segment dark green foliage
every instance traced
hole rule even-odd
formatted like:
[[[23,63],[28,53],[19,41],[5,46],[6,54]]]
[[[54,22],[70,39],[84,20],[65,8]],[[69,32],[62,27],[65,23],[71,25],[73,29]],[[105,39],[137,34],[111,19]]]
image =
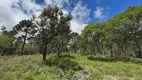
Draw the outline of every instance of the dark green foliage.
[[[63,70],[70,70],[68,69],[78,70],[78,66],[79,67],[77,62],[72,60],[72,58],[75,58],[73,56],[65,55],[61,56],[63,57],[53,56],[48,58],[47,61],[48,65],[53,66],[57,66],[57,67],[62,69]]]
[[[53,40],[56,36],[56,39],[60,42],[58,43],[62,43],[61,40],[64,41],[61,38],[62,34],[64,34],[65,36],[65,34],[70,32],[70,27],[69,23],[72,18],[70,15],[66,16],[65,16],[61,13],[63,13],[57,6],[54,6],[50,7],[44,8],[42,12],[38,18],[37,19],[39,20],[34,19],[36,20],[34,20],[36,24],[37,25],[35,30],[37,31],[34,31],[38,33],[35,38],[36,40],[36,41],[40,47],[39,51],[42,55],[43,53],[43,60],[45,63],[46,59],[46,55],[48,46],[51,41],[53,41]],[[58,52],[60,51],[62,50],[58,50]],[[62,47],[61,45],[60,47]]]
[[[23,20],[18,23],[20,24],[18,24],[13,28],[14,32],[18,34],[17,36],[22,39],[23,42],[21,43],[23,43],[22,46],[20,54],[22,55],[24,48],[24,46],[27,40],[31,38],[33,35],[30,34],[33,32],[35,26],[34,25],[31,20]]]
[[[142,21],[141,23],[142,17],[142,6],[133,6],[135,7],[130,7],[124,12],[118,14],[113,18],[112,18],[105,22],[102,22],[89,24],[85,27],[80,36],[83,39],[77,39],[81,42],[76,45],[81,45],[79,49],[77,50],[81,51],[83,47],[84,52],[83,50],[82,52],[90,55],[101,56],[106,56],[114,59],[117,60],[127,61],[130,60],[130,57],[142,57],[142,43],[141,45],[142,39]]]
[[[102,57],[99,57],[89,56],[88,59],[94,61],[100,61],[111,62],[115,61],[115,59],[107,57],[106,58]]]
[[[14,36],[14,32],[12,31],[7,31],[5,27],[2,27],[1,31],[2,29],[2,31],[0,35],[0,55],[14,55],[14,54],[16,50],[16,43],[14,43],[15,37]]]
[[[78,48],[77,43],[77,39],[79,35],[78,33],[72,32],[70,35],[71,39],[70,37],[70,50],[75,53],[77,52]]]
[[[31,44],[27,43],[29,44],[25,44],[23,54],[24,55],[32,54],[30,55],[34,54],[37,54],[39,50],[38,51],[39,48],[37,44]],[[22,44],[18,45],[18,47],[16,51],[16,55],[17,54],[21,52]]]
[[[142,66],[142,59],[138,58],[139,59],[135,59],[137,60],[133,63],[141,64]]]
[[[122,61],[127,62],[131,60],[130,57],[125,57],[125,56],[121,58],[117,57],[119,58],[115,58],[105,57],[99,57],[89,56],[88,58],[89,60],[98,61],[102,61],[109,62]]]

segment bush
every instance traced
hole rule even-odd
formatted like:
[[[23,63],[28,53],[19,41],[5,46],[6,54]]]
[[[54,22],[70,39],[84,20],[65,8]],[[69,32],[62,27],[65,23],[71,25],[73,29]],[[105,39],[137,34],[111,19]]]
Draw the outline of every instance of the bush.
[[[89,60],[98,61],[104,61],[111,62],[109,61],[114,61],[116,60],[112,58],[108,58],[104,57],[106,58],[100,57],[89,56],[88,58]]]
[[[108,62],[115,61],[125,61],[123,62],[131,61],[130,57],[126,56],[122,57],[116,57],[112,58],[108,57],[99,57],[89,56],[88,58],[89,60],[100,61],[104,61]]]
[[[122,57],[115,57],[114,59],[118,61],[125,61],[123,62],[131,61],[130,57],[128,56],[124,56]]]
[[[29,75],[25,77],[24,76],[24,80],[35,80],[33,76],[34,75]]]
[[[34,44],[25,44],[23,52],[23,55],[34,54],[38,53],[39,51],[38,46]],[[16,54],[20,54],[21,50],[21,48],[22,44],[20,45],[19,46],[17,50],[16,49]]]
[[[47,60],[47,64],[51,66],[56,66],[60,68],[61,69],[66,70],[70,69],[77,70],[78,68],[78,63],[77,62],[72,60],[68,57],[62,57],[54,56],[50,56]]]

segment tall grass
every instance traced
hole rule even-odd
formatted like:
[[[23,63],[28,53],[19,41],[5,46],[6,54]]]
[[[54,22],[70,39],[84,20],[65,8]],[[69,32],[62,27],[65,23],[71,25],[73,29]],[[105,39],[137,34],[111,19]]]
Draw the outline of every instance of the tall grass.
[[[138,80],[142,80],[142,65],[137,63],[139,63],[142,61],[141,59],[137,60],[139,61],[136,63],[130,62],[112,61],[101,61],[94,59],[96,60],[90,60],[89,61],[88,56],[85,56],[77,54],[63,55],[63,57],[58,57],[54,54],[48,55],[47,57],[48,65],[44,65],[42,62],[42,56],[38,54],[36,55],[18,56],[8,56],[0,57],[0,80],[106,80],[110,80],[110,77],[107,79],[106,76],[110,76],[113,77],[112,79],[117,77],[117,78],[119,77],[123,79],[123,78],[127,78],[127,80],[135,79]]]

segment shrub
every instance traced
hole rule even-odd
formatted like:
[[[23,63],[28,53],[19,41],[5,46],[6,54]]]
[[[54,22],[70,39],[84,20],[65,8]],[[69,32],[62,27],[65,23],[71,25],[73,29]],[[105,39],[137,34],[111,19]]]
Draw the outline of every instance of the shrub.
[[[52,56],[48,58],[47,63],[48,65],[52,66],[56,66],[60,68],[61,69],[66,70],[70,69],[77,70],[78,68],[78,63],[77,62],[72,60],[68,57],[60,57],[56,56]]]

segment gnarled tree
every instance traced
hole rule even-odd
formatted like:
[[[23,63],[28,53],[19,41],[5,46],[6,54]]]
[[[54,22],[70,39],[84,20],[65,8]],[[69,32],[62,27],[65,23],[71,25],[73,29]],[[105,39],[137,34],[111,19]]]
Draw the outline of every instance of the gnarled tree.
[[[18,35],[17,36],[23,39],[23,45],[22,43],[21,53],[20,54],[22,55],[24,48],[25,42],[26,44],[27,36],[28,38],[31,36],[29,36],[33,30],[35,26],[34,25],[31,20],[23,20],[18,23],[20,24],[18,24],[13,28],[14,32],[16,32]]]
[[[46,62],[47,47],[48,45],[52,40],[52,39],[62,33],[66,32],[70,27],[70,24],[69,26],[70,21],[72,18],[72,16],[68,15],[69,16],[64,16],[62,11],[56,6],[49,6],[51,7],[44,8],[42,12],[39,17],[34,20],[35,21],[37,28],[36,26],[37,34],[36,39],[39,44],[40,47],[39,51],[42,55],[43,53],[43,61]]]

